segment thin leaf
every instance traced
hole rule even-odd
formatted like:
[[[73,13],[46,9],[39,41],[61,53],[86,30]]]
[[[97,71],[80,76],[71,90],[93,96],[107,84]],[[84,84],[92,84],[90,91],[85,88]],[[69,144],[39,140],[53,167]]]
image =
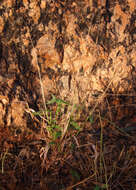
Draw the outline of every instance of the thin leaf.
[[[90,115],[88,119],[91,124],[93,124],[94,120],[93,116],[91,114],[91,117]]]
[[[56,103],[60,105],[63,104],[69,105],[69,103],[64,101],[61,99],[57,98],[53,95],[52,94],[52,99],[46,103],[48,104],[52,104]]]
[[[101,187],[97,186],[93,189],[96,190],[100,190],[100,188]]]
[[[54,132],[53,135],[54,140],[58,139],[61,135],[61,131],[56,131],[58,132]]]
[[[47,102],[47,104],[52,104],[56,103],[56,98],[53,94],[52,96],[52,99]]]
[[[81,128],[78,124],[78,123],[74,121],[70,121],[70,123],[71,127],[72,127],[77,130],[80,130]]]

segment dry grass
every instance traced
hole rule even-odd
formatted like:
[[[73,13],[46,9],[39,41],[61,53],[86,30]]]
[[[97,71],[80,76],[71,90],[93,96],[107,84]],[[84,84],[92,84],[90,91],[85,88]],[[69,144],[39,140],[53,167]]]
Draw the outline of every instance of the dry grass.
[[[41,140],[33,141],[33,143],[28,143],[22,148],[21,141],[18,149],[19,155],[11,147],[8,152],[1,152],[1,187],[3,187],[6,179],[12,174],[13,178],[9,180],[12,187],[17,183],[21,185],[24,180],[24,189],[34,189],[37,185],[37,189],[93,189],[91,190],[98,189],[135,189],[135,181],[136,163],[135,159],[136,155],[135,144],[135,138],[134,140],[135,132],[133,131],[127,132],[123,130],[126,126],[119,126],[119,124],[122,120],[119,122],[114,118],[119,117],[115,108],[114,113],[112,107],[112,102],[108,102],[108,97],[106,103],[100,103],[93,113],[93,118],[89,117],[89,110],[80,110],[80,117],[76,118],[76,109],[74,113],[67,111],[67,113],[61,115],[65,116],[66,120],[62,120],[58,115],[58,123],[62,127],[66,125],[65,135],[59,137],[55,139],[51,139],[51,135],[47,132],[45,132],[45,139],[43,139],[43,134],[41,134]],[[73,120],[80,126],[80,130],[73,129],[70,125],[70,118],[73,114]],[[54,110],[56,105],[48,105],[48,109]],[[103,106],[107,108],[107,103],[109,107],[107,111],[103,110]],[[48,126],[47,119],[43,121]],[[48,145],[46,142],[48,139]],[[122,128],[122,130],[118,129]]]

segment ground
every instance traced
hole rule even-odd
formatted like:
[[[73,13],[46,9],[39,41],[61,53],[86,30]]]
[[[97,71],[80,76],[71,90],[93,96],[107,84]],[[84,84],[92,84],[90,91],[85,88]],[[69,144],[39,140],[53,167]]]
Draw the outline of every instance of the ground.
[[[135,189],[135,155],[136,116],[135,111],[135,89],[136,75],[135,69],[136,63],[136,2],[133,0],[117,0],[113,1],[105,0],[35,0],[31,1],[27,0],[5,0],[0,2],[0,120],[0,140],[1,158],[0,189],[7,189],[70,189]]]

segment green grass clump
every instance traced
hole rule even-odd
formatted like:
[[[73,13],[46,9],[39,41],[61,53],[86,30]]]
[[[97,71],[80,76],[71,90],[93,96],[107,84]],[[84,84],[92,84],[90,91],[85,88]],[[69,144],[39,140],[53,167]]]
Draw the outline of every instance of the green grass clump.
[[[78,133],[81,129],[81,128],[77,121],[74,119],[74,115],[73,114],[76,109],[76,105],[72,105],[69,103],[63,100],[56,97],[57,96],[52,95],[52,98],[47,102],[46,106],[46,110],[32,111],[31,109],[30,111],[33,116],[37,116],[41,117],[44,121],[46,125],[46,129],[49,136],[48,137],[50,140],[50,144],[54,144],[56,140],[62,140],[66,134],[69,130],[76,130]],[[65,109],[67,110],[65,114]]]

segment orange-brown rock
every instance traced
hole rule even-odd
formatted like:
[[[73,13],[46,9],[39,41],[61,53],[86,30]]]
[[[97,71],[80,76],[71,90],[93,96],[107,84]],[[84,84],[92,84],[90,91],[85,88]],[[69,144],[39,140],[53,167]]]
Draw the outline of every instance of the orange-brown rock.
[[[136,2],[133,0],[100,1],[96,0],[75,0],[53,1],[55,0],[41,1],[36,0],[30,1],[26,0],[20,1],[8,0],[0,1],[0,92],[0,110],[2,114],[0,118],[1,125],[27,125],[27,120],[22,124],[25,113],[25,106],[21,102],[26,102],[33,110],[39,110],[42,106],[41,81],[39,77],[40,72],[46,100],[51,93],[58,93],[62,99],[66,99],[74,103],[85,103],[88,107],[95,99],[94,95],[100,95],[104,92],[117,93],[129,92],[134,89],[135,82],[136,50]]]

